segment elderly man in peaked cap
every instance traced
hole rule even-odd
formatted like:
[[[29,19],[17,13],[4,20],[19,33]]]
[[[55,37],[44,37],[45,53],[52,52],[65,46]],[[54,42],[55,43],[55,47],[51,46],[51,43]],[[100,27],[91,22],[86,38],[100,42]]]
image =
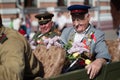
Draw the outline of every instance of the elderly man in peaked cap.
[[[35,45],[35,47],[39,44],[43,44],[43,39],[46,38],[52,38],[57,35],[60,35],[60,32],[55,25],[55,24],[52,20],[52,18],[54,15],[50,13],[46,12],[44,13],[38,14],[35,16],[38,20],[39,24],[39,31],[33,36],[33,40]]]
[[[91,55],[92,53],[93,59],[92,57],[93,61],[89,64],[84,67],[87,69],[87,74],[89,74],[90,79],[93,79],[98,73],[104,64],[105,64],[110,61],[111,57],[109,54],[107,47],[105,43],[104,37],[105,37],[104,33],[102,31],[95,28],[89,23],[90,19],[90,14],[88,13],[90,8],[91,8],[90,6],[82,5],[72,5],[68,7],[68,11],[69,10],[72,17],[73,25],[73,27],[71,27],[64,29],[61,35],[62,40],[64,44],[66,44],[70,41],[75,42],[83,42],[85,46],[87,46],[90,51]],[[89,37],[89,35],[92,35],[92,37]]]

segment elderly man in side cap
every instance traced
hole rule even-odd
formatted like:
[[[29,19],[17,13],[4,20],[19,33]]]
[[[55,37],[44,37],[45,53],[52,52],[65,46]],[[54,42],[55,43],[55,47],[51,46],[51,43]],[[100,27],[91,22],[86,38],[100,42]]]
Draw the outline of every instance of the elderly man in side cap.
[[[0,14],[0,80],[36,80],[37,77],[37,80],[40,80],[40,77],[42,77],[42,73],[41,71],[43,70],[41,64],[36,58],[33,54],[29,44],[28,45],[28,41],[18,32],[14,30],[3,26],[2,23],[2,19]]]
[[[78,42],[79,45],[79,42],[84,43],[85,47],[89,47],[88,48],[93,57],[92,58],[93,61],[89,64],[84,67],[87,69],[87,74],[89,74],[90,79],[93,79],[98,73],[104,64],[105,64],[110,61],[111,57],[109,54],[107,47],[105,43],[104,37],[105,37],[104,33],[102,31],[95,28],[89,23],[90,19],[90,13],[89,15],[88,11],[91,7],[90,6],[82,5],[71,5],[73,6],[69,6],[68,9],[69,10],[72,17],[73,25],[73,27],[71,27],[64,29],[61,35],[62,40],[64,44],[66,44],[70,41],[74,42]]]
[[[58,35],[62,34],[60,32],[55,25],[55,24],[52,20],[52,18],[54,15],[50,13],[46,12],[44,13],[38,14],[35,16],[38,20],[39,24],[39,30],[33,37],[33,41],[35,42],[33,42],[35,45],[34,49],[38,44],[43,44],[43,39],[48,38],[52,38],[57,35]]]

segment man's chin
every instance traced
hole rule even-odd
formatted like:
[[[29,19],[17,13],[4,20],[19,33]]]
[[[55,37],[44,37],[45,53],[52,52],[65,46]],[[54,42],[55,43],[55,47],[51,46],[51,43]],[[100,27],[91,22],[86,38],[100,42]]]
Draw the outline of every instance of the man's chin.
[[[79,33],[84,32],[80,30],[77,30],[75,31]]]
[[[47,31],[41,31],[42,35],[43,34],[47,33]]]
[[[83,31],[83,30],[76,28],[75,29],[76,31],[80,33]]]
[[[44,30],[42,33],[44,34],[49,32],[51,30]]]

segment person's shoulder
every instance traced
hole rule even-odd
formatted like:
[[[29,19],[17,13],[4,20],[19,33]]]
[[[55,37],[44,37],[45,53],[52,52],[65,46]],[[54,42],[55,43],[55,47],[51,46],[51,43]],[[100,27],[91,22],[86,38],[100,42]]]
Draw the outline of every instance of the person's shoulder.
[[[100,29],[96,29],[96,32],[99,34],[106,34]]]
[[[19,49],[22,48],[20,49],[25,48],[26,50],[29,46],[28,47],[28,42],[23,35],[22,35],[17,31],[7,27],[3,27],[1,28],[5,30],[1,33],[4,33],[5,34],[4,39],[6,35],[6,39],[7,38],[4,42],[5,44],[2,45],[3,47],[8,49],[8,51],[11,47],[11,50],[16,49],[19,47]]]
[[[6,31],[5,32],[8,38],[11,39],[16,39],[25,40],[25,37],[22,35],[17,31],[13,29],[9,28],[6,27],[5,29]]]
[[[95,33],[100,34],[104,34],[104,32],[100,29],[91,25],[91,31],[92,29]]]

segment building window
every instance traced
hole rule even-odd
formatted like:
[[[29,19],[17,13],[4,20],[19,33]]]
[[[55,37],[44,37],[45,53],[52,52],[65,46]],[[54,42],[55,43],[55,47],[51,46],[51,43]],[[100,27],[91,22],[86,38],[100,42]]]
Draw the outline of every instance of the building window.
[[[37,0],[24,0],[24,7],[37,7]]]

